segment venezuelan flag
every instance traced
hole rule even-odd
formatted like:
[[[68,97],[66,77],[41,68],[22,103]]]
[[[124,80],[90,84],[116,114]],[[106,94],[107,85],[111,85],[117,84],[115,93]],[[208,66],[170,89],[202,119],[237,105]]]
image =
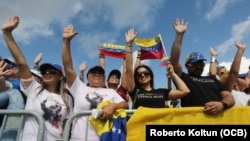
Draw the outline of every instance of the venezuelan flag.
[[[163,57],[160,61],[160,66],[167,66],[167,65],[169,62],[170,57],[168,56]]]
[[[102,49],[101,47],[100,53],[106,55],[104,56],[108,56],[116,58],[123,58],[121,59],[125,58],[126,54],[126,46],[114,44],[106,43],[104,43],[100,44],[102,45]]]
[[[118,109],[120,110],[116,110],[113,114],[113,119],[104,121],[104,120],[93,119],[92,116],[89,116],[88,118],[91,124],[97,132],[100,137],[100,141],[126,141],[127,130],[126,125],[127,120],[126,111],[125,109]],[[102,107],[111,103],[110,101],[103,101],[103,102],[99,104],[97,108],[99,108],[101,109]]]
[[[160,35],[157,35],[157,36],[149,38],[135,38],[135,44],[141,48],[141,60],[150,59],[161,59],[163,56],[164,50],[163,45],[161,40]]]

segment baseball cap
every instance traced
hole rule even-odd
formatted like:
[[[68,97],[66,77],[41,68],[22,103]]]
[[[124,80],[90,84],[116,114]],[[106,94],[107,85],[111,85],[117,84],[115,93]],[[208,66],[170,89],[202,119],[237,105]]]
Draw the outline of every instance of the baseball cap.
[[[202,54],[198,52],[193,52],[189,54],[186,58],[186,63],[195,63],[201,60],[207,61],[203,55],[204,54]]]
[[[109,74],[108,78],[109,78],[113,75],[116,75],[119,80],[121,76],[121,72],[119,70],[115,69],[113,69]]]
[[[32,74],[36,76],[41,78],[42,76],[40,71],[33,69],[30,70]]]
[[[7,65],[8,63],[7,68],[14,68],[12,67],[17,66],[17,63],[16,62],[6,58],[2,60],[4,60],[5,63],[6,61]]]
[[[92,72],[102,72],[100,73],[105,74],[105,69],[104,71],[103,67],[99,66],[93,66],[95,67],[91,67],[87,73],[87,77],[89,73]]]
[[[249,74],[247,73],[241,73],[243,74],[239,74],[238,77],[239,78],[244,78]]]
[[[62,66],[58,65],[60,64],[45,63],[41,65],[40,65],[39,69],[41,73],[42,72],[46,71],[46,69],[50,67],[55,69],[61,73],[63,74],[63,70]]]

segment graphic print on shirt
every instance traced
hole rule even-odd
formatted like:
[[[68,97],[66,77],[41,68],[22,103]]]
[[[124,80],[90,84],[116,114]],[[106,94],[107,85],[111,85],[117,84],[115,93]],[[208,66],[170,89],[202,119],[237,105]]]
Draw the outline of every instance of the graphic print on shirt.
[[[94,92],[90,92],[86,95],[85,99],[86,97],[86,99],[90,104],[90,110],[93,109],[97,108],[97,105],[103,101],[103,97],[101,97],[98,93]]]
[[[48,98],[44,100],[42,104],[41,102],[41,107],[44,112],[43,118],[50,123],[51,123],[52,126],[58,128],[59,128],[59,126],[58,122],[60,122],[61,118],[61,116],[63,115],[59,114],[62,109],[62,108],[61,104],[57,101],[53,101],[55,102],[55,104],[48,106],[46,106],[46,104],[48,100]]]

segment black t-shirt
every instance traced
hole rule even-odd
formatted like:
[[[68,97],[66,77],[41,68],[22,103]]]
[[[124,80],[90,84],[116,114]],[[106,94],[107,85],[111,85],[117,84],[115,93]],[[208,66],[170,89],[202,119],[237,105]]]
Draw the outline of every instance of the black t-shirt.
[[[221,83],[215,78],[207,77],[209,76],[194,77],[190,76],[187,74],[183,72],[181,76],[181,78],[185,83],[187,85],[191,92],[186,96],[181,99],[181,103],[182,107],[199,106],[204,106],[204,104],[210,101],[221,101],[222,99],[222,98],[220,94],[221,91],[228,91],[225,86]]]
[[[131,95],[131,98],[134,103],[133,109],[137,109],[140,106],[151,108],[164,108],[165,106],[165,101],[168,100],[168,97],[170,90],[165,88],[154,89],[149,91],[142,89],[135,88]],[[136,99],[135,97],[136,95]]]

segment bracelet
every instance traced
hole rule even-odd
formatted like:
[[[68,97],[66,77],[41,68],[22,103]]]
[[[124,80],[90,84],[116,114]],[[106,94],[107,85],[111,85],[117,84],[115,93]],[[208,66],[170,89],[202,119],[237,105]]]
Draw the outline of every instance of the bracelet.
[[[132,51],[128,51],[125,53],[132,53]]]
[[[140,59],[141,56],[138,56],[136,57]]]
[[[228,107],[227,103],[226,103],[222,101],[220,101],[223,105],[223,110],[227,109]]]
[[[105,56],[100,54],[99,57],[100,58],[105,58]]]
[[[212,56],[210,63],[215,63],[216,61],[216,57],[214,56]]]
[[[177,74],[174,74],[170,77],[173,79],[177,77]]]

